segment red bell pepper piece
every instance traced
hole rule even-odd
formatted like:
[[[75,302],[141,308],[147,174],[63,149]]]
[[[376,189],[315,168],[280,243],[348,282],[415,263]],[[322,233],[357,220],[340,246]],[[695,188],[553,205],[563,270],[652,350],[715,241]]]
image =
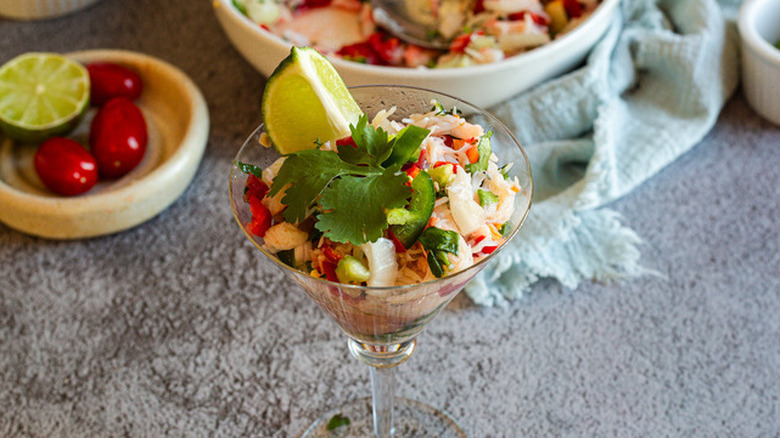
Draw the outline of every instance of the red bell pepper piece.
[[[326,245],[324,245],[320,248],[323,253],[324,256],[331,262],[335,264],[336,264],[341,260],[342,256],[333,250],[330,246]]]
[[[407,250],[390,229],[388,229],[388,235],[391,241],[393,242],[396,254],[397,253],[403,253],[407,251]]]
[[[425,167],[426,161],[425,157],[426,151],[425,149],[422,149],[415,165],[416,166],[421,169]]]
[[[414,178],[418,175],[421,169],[416,164],[411,166],[407,169],[405,171],[409,177],[413,179]]]
[[[526,15],[530,15],[534,23],[541,26],[549,26],[549,20],[543,16],[533,13],[529,11],[522,11],[514,13],[508,15],[507,18],[512,21],[517,21],[524,20]]]
[[[272,221],[272,217],[268,208],[261,203],[261,198],[251,197],[249,201],[252,218],[247,228],[255,235],[263,238],[267,230],[271,227]]]
[[[495,251],[498,247],[499,246],[486,246],[482,248],[481,252],[484,254],[490,254]]]
[[[339,282],[336,272],[337,263],[334,263],[328,260],[326,260],[321,263],[322,270],[325,275],[327,280],[335,282]]]
[[[582,16],[583,12],[582,6],[578,0],[563,0],[563,6],[566,11],[569,18],[576,18]]]
[[[263,199],[267,193],[269,189],[267,185],[259,178],[251,173],[246,180],[246,189],[244,194],[244,198],[245,202],[249,202],[251,198]]]

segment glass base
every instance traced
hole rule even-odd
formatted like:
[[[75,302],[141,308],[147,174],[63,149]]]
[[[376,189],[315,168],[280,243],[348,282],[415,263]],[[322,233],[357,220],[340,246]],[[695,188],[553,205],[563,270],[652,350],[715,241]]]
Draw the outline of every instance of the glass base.
[[[421,402],[401,397],[395,397],[393,414],[394,436],[399,437],[428,437],[467,438],[466,434],[449,415]],[[371,397],[353,401],[331,410],[315,420],[303,434],[302,438],[336,437],[341,438],[373,437],[372,404]],[[336,415],[348,418],[351,424],[337,427],[332,430],[328,430],[328,423]]]

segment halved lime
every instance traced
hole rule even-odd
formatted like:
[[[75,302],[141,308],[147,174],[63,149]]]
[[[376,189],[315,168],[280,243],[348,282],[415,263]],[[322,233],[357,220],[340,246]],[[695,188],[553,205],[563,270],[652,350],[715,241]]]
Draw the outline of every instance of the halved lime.
[[[283,60],[268,79],[263,96],[262,111],[266,131],[278,152],[283,155],[316,147],[316,142],[336,140],[350,135],[349,124],[356,124],[362,112],[347,88],[344,82],[330,62],[314,49],[305,47],[293,47],[290,54]]]
[[[89,106],[90,84],[88,72],[82,65],[59,54],[31,52],[15,57],[0,67],[0,128],[11,138],[25,142],[37,142],[49,137],[66,133],[75,127]]]

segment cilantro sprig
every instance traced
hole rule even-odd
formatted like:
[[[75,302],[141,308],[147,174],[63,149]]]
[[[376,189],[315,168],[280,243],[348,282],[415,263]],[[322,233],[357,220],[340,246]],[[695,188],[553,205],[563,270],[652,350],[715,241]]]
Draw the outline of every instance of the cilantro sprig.
[[[427,251],[427,261],[432,272],[436,278],[442,277],[450,264],[447,253],[458,255],[459,249],[459,235],[456,231],[445,230],[434,227],[428,227],[419,238],[420,242]]]
[[[337,153],[315,149],[301,151],[288,155],[271,185],[269,193],[272,197],[287,186],[282,203],[288,206],[282,213],[287,222],[296,223],[303,221],[313,210],[317,210],[315,228],[332,241],[347,242],[357,245],[377,240],[388,226],[385,210],[406,206],[412,190],[406,185],[408,178],[400,168],[419,147],[430,131],[411,125],[407,127],[391,139],[384,130],[373,128],[367,121],[367,117],[363,114],[357,124],[350,126],[354,147],[348,145],[340,147]]]

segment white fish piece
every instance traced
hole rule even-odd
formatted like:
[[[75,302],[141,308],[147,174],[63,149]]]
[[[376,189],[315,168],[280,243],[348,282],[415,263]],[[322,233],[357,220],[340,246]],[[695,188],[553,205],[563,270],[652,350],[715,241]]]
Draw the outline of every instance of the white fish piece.
[[[464,171],[456,172],[453,182],[446,188],[448,197],[450,200],[450,208],[453,219],[457,225],[462,235],[468,236],[479,228],[485,221],[485,215],[484,211],[481,207],[474,199],[474,192],[472,188],[470,175]]]
[[[365,243],[360,246],[368,261],[368,267],[371,275],[366,284],[371,287],[388,287],[394,285],[398,269],[394,246],[393,242],[385,238],[379,238],[377,241]]]
[[[281,251],[293,249],[307,242],[308,238],[308,234],[297,227],[287,222],[282,222],[269,228],[264,235],[264,244],[268,250],[275,253]]]

